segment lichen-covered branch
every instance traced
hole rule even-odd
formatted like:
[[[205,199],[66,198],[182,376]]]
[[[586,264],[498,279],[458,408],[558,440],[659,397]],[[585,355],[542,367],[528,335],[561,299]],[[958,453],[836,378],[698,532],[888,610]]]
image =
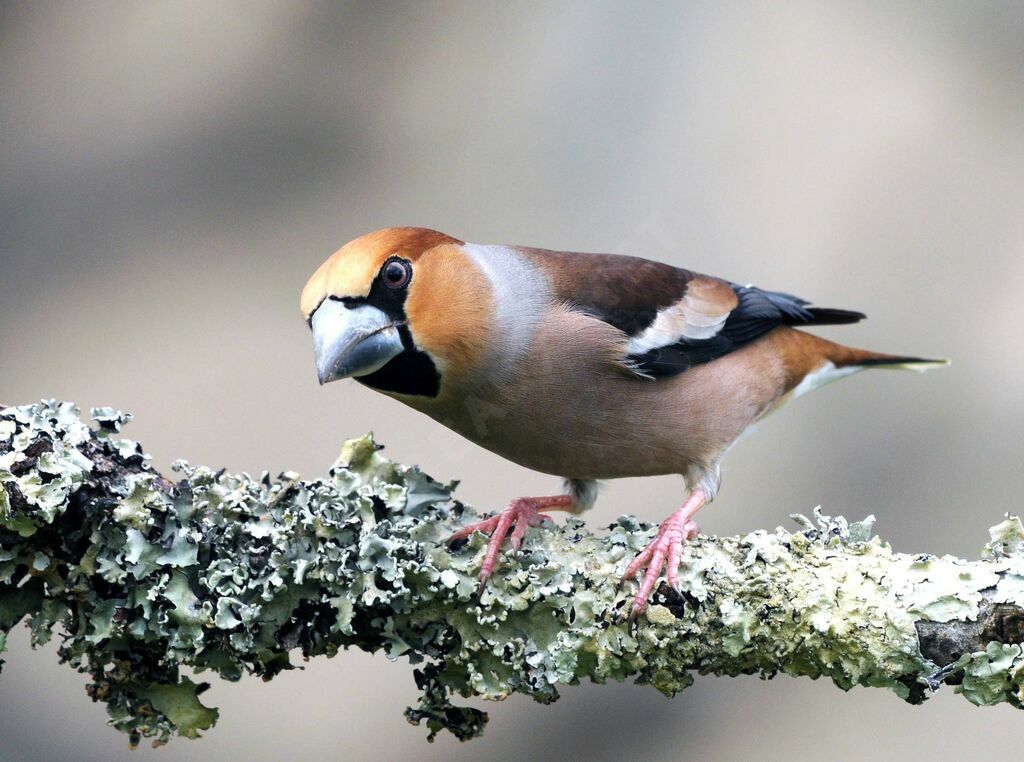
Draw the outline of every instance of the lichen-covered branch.
[[[349,441],[326,478],[303,482],[294,472],[256,478],[177,463],[175,483],[154,472],[137,443],[117,437],[128,416],[106,409],[93,409],[94,429],[82,422],[74,405],[51,402],[0,410],[0,651],[12,626],[26,618],[36,645],[61,632],[60,658],[89,676],[88,695],[106,703],[113,726],[160,743],[177,734],[195,738],[218,717],[197,698],[205,686],[182,675],[183,667],[235,680],[247,672],[270,678],[301,657],[332,656],[349,645],[410,660],[422,696],[419,706],[405,711],[411,721],[467,739],[480,733],[487,718],[479,709],[452,706],[452,695],[500,699],[516,691],[552,702],[559,684],[636,678],[670,695],[690,685],[693,673],[828,676],[842,689],[857,685],[888,687],[913,704],[948,682],[974,704],[1023,703],[1024,682],[1024,528],[1015,516],[995,526],[981,561],[896,553],[870,532],[870,520],[854,524],[818,515],[814,521],[798,517],[799,531],[756,531],[742,537],[696,539],[684,551],[680,594],[663,585],[638,623],[624,620],[631,594],[617,585],[622,569],[650,538],[653,528],[628,516],[594,534],[577,518],[531,531],[516,562],[505,564],[483,589],[475,581],[486,538],[478,536],[451,550],[444,540],[473,513],[418,469],[389,462],[370,438]]]

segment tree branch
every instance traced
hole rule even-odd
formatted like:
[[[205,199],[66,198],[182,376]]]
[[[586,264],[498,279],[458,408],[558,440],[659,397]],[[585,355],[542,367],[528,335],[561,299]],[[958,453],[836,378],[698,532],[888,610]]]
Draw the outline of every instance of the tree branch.
[[[176,463],[181,479],[174,484],[152,470],[137,443],[115,437],[129,416],[94,408],[91,430],[70,403],[47,403],[0,410],[0,651],[12,626],[26,618],[36,645],[61,629],[60,659],[89,675],[88,695],[106,703],[112,724],[138,742],[143,736],[162,744],[175,734],[193,737],[212,726],[218,714],[197,698],[205,687],[182,675],[182,667],[236,681],[246,671],[269,679],[301,657],[330,656],[350,646],[410,659],[422,694],[419,706],[405,711],[411,721],[467,739],[482,732],[486,713],[450,704],[452,694],[498,700],[518,691],[545,703],[556,699],[556,685],[633,677],[670,695],[692,683],[692,673],[828,676],[843,690],[855,685],[886,687],[913,704],[948,682],[974,704],[1022,703],[1024,692],[1024,528],[1015,516],[994,527],[982,561],[895,553],[870,532],[871,520],[849,525],[843,518],[798,518],[800,531],[753,532],[743,537],[699,538],[685,548],[679,594],[662,584],[645,616],[632,625],[625,619],[631,592],[619,589],[617,576],[651,537],[652,527],[626,515],[596,537],[577,519],[531,531],[522,549],[482,589],[475,580],[486,539],[478,535],[452,550],[444,539],[474,514],[421,471],[385,460],[369,437],[348,442],[326,479],[302,481],[293,473],[255,478]]]

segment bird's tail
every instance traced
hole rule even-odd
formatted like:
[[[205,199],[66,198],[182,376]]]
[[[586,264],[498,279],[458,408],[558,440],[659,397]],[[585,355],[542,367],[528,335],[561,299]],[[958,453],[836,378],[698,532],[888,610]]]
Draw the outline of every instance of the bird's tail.
[[[921,372],[934,368],[950,365],[950,360],[946,358],[927,358],[879,353],[865,350],[854,350],[854,356],[845,359],[845,367],[855,366],[865,368],[876,368],[906,370]]]
[[[775,343],[775,350],[783,358],[789,380],[783,400],[798,396],[831,382],[873,367],[914,370],[921,371],[948,364],[948,360],[944,359],[888,354],[841,345],[818,336],[801,331],[792,329],[771,334]]]

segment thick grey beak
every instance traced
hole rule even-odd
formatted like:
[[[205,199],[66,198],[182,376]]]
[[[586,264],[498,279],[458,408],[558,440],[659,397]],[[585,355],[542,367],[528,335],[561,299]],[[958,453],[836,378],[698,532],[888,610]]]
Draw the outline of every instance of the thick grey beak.
[[[318,378],[321,385],[334,380],[366,375],[379,369],[403,350],[401,339],[394,321],[378,308],[364,304],[350,309],[337,300],[324,300],[313,314],[311,320]]]

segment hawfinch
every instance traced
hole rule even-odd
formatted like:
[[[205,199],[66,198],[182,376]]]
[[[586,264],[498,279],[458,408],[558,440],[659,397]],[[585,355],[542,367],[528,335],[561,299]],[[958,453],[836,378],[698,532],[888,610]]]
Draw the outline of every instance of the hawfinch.
[[[390,228],[356,238],[327,259],[310,278],[301,294],[301,310],[312,330],[319,383],[351,377],[426,414],[474,442],[522,466],[564,478],[564,494],[516,499],[500,514],[463,528],[452,540],[480,531],[492,534],[479,574],[483,582],[493,573],[504,538],[517,550],[527,529],[549,519],[542,511],[582,512],[594,504],[597,480],[661,474],[681,474],[689,491],[681,507],[662,523],[655,540],[625,569],[624,580],[645,571],[631,608],[631,617],[641,612],[664,568],[668,583],[675,588],[682,543],[699,532],[692,518],[719,491],[721,457],[753,423],[791,399],[834,380],[871,367],[923,369],[946,361],[883,354],[840,345],[797,329],[806,326],[854,323],[866,317],[859,312],[811,306],[799,297],[736,283],[632,256],[562,252],[523,247],[471,244],[426,228]]]

